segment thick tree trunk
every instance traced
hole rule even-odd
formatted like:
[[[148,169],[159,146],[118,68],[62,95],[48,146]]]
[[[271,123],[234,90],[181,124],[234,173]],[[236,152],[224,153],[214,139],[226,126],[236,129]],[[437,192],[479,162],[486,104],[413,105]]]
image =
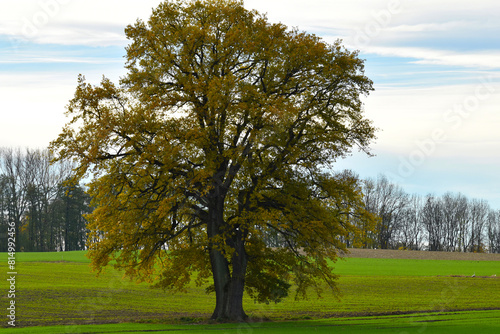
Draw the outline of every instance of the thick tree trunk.
[[[227,290],[229,283],[230,279],[229,266],[226,260],[221,252],[215,249],[210,249],[210,255],[216,298],[216,304],[214,312],[211,318],[216,319],[223,317],[226,306],[226,300],[225,295],[227,294]]]
[[[209,213],[211,219],[208,225],[208,235],[210,242],[209,246],[210,256],[216,296],[216,306],[211,318],[215,320],[228,321],[244,321],[247,317],[243,309],[242,303],[247,263],[247,257],[244,246],[244,241],[239,230],[236,231],[236,236],[227,240],[229,246],[233,247],[235,251],[231,259],[231,267],[220,246],[213,242],[217,236],[221,236],[221,229],[224,224],[220,201],[213,208]]]
[[[228,297],[228,307],[227,311],[229,319],[235,321],[243,321],[247,319],[247,316],[244,311],[242,305],[247,264],[247,256],[244,245],[244,241],[239,230],[237,231],[233,246],[235,251],[232,257],[232,273],[227,299]]]
[[[219,251],[211,250],[210,254],[216,295],[216,306],[211,318],[215,320],[228,321],[243,321],[248,318],[244,311],[242,302],[244,290],[245,275],[247,264],[246,254],[243,249],[241,253],[237,252],[233,255],[232,264],[232,273],[229,272],[229,265],[224,257]]]

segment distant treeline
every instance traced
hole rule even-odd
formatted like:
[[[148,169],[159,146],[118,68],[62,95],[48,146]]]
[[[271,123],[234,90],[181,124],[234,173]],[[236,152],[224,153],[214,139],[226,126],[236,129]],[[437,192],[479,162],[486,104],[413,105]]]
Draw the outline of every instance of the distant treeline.
[[[493,210],[485,200],[479,199],[469,199],[462,194],[449,192],[441,196],[430,195],[424,196],[406,193],[399,185],[392,182],[384,175],[380,175],[376,180],[372,179],[360,180],[361,189],[365,208],[377,217],[375,224],[371,224],[359,217],[352,217],[351,224],[357,227],[356,233],[341,237],[348,247],[379,249],[395,249],[464,252],[479,252],[500,253],[500,210]],[[274,247],[280,247],[284,241],[278,234],[266,235],[266,242]]]
[[[6,252],[9,238],[13,235],[7,227],[14,225],[15,231],[15,242],[17,251],[39,251],[37,252],[64,250],[81,250],[85,248],[86,230],[86,222],[82,215],[90,211],[90,199],[81,185],[71,185],[66,182],[70,177],[72,172],[72,166],[69,162],[50,164],[51,156],[47,150],[41,150],[2,148],[0,152],[0,251]]]
[[[352,222],[358,229],[357,233],[342,237],[344,242],[350,247],[390,249],[500,253],[500,210],[493,210],[484,199],[469,199],[460,193],[447,193],[442,196],[408,194],[398,185],[389,181],[386,177],[381,175],[376,179],[360,180],[361,188],[366,209],[378,217],[375,226],[353,216]],[[90,198],[81,185],[72,185],[67,182],[70,177],[74,166],[69,162],[50,164],[52,158],[48,150],[41,150],[2,148],[0,152],[0,251],[7,251],[8,227],[9,223],[15,225],[16,247],[17,251],[31,251],[84,250],[87,232],[84,214],[91,212]],[[280,247],[281,241],[279,235],[267,235],[265,241],[271,246]]]
[[[441,196],[430,195],[422,196],[407,193],[398,185],[389,181],[386,176],[379,176],[377,180],[372,179],[364,180],[363,185],[364,202],[367,209],[380,217],[373,231],[365,230],[370,237],[363,241],[362,247],[369,248],[423,250],[459,252],[481,252],[500,253],[500,210],[493,210],[485,199],[470,199],[459,193],[448,192]]]

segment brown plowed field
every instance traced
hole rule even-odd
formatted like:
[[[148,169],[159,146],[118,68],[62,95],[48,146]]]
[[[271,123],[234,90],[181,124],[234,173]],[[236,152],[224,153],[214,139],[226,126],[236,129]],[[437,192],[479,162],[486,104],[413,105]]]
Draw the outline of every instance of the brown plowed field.
[[[345,255],[346,257],[369,258],[381,258],[404,259],[422,259],[445,260],[457,260],[480,261],[500,261],[500,254],[471,253],[449,252],[425,251],[394,250],[378,249],[363,249],[349,248],[349,253]]]

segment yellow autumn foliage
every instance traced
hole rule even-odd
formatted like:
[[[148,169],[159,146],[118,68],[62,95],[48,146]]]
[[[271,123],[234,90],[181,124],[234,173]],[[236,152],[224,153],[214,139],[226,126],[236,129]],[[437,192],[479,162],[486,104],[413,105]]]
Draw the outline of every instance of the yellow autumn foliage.
[[[51,146],[60,159],[72,159],[78,162],[75,179],[92,176],[89,188],[95,210],[88,216],[90,233],[88,239],[89,255],[95,269],[100,270],[112,260],[128,275],[140,281],[150,281],[161,287],[182,291],[194,275],[200,284],[212,275],[216,294],[215,318],[241,319],[245,317],[241,302],[244,289],[259,302],[277,302],[286,297],[292,285],[296,287],[295,297],[304,297],[310,287],[321,293],[320,282],[326,281],[335,292],[335,276],[330,265],[344,248],[346,239],[358,234],[359,219],[370,224],[374,218],[363,209],[358,177],[348,172],[334,172],[332,166],[355,147],[367,151],[376,130],[364,116],[360,97],[372,91],[372,83],[364,74],[363,62],[356,53],[346,50],[339,41],[329,44],[314,35],[269,22],[264,15],[245,9],[242,1],[224,0],[177,1],[161,2],[147,22],[139,21],[127,27],[127,74],[117,86],[105,77],[98,86],[89,84],[80,76],[74,98],[69,103],[67,114],[71,119]]]

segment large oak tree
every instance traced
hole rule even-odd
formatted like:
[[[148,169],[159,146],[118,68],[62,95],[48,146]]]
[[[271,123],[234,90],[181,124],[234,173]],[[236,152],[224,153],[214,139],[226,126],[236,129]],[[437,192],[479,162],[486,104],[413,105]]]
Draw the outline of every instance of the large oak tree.
[[[104,77],[99,86],[89,85],[81,75],[74,99],[70,101],[67,112],[72,119],[51,146],[61,159],[72,158],[78,162],[77,179],[92,174],[89,190],[96,208],[89,218],[89,254],[96,269],[102,269],[114,258],[117,267],[139,280],[154,281],[160,287],[183,290],[192,277],[201,284],[213,278],[211,289],[217,295],[213,319],[246,319],[242,304],[244,290],[260,302],[279,301],[287,295],[293,283],[299,298],[311,287],[319,293],[325,281],[334,291],[336,277],[329,264],[345,246],[341,240],[354,230],[353,219],[371,219],[363,210],[358,180],[351,172],[333,173],[332,165],[356,147],[367,152],[375,130],[364,116],[360,97],[372,91],[372,83],[364,74],[364,65],[357,53],[346,50],[339,41],[329,44],[314,35],[269,22],[264,15],[245,9],[242,1],[224,0],[206,1],[167,1],[158,6],[147,22],[139,21],[125,29],[130,43],[127,49],[127,73],[118,86]],[[281,247],[269,247],[263,239],[271,233],[279,237]]]

